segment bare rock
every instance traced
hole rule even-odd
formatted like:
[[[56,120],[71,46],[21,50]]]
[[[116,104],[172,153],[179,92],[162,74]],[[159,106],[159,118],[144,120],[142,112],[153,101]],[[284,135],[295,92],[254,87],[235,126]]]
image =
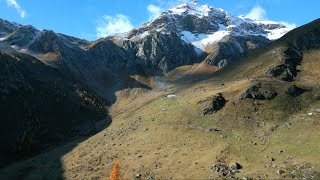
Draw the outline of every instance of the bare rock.
[[[204,115],[211,114],[218,111],[224,107],[227,101],[220,92],[219,94],[211,97],[209,97],[204,100],[199,101],[198,104],[198,105],[202,106],[203,109],[202,114]]]
[[[277,96],[277,92],[276,92],[269,86],[265,86],[260,83],[256,85],[254,85],[252,86],[245,91],[246,92],[242,94],[240,99],[249,99],[266,100],[270,100],[276,97]]]
[[[294,77],[296,77],[298,72],[297,67],[301,62],[303,57],[301,52],[292,47],[290,47],[285,49],[281,49],[277,52],[280,52],[279,57],[280,55],[280,62],[275,66],[269,68],[266,73],[268,76],[278,78],[284,81],[286,81],[290,82],[294,80]]]
[[[287,90],[287,94],[288,94],[294,97],[298,97],[299,96],[305,92],[308,91],[308,90],[301,88],[295,85],[292,86],[288,88],[290,89]]]

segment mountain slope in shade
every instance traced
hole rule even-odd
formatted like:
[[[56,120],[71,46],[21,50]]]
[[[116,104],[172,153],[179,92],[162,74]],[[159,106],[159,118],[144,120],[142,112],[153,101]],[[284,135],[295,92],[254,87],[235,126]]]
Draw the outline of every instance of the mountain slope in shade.
[[[9,54],[0,52],[0,112],[1,116],[0,121],[2,125],[0,128],[0,167],[11,161],[16,160],[27,155],[34,155],[45,149],[78,136],[91,134],[98,130],[94,125],[100,122],[106,126],[110,123],[105,109],[106,101],[80,86],[69,77],[66,77],[56,69],[46,65],[37,59],[28,55],[13,53]]]

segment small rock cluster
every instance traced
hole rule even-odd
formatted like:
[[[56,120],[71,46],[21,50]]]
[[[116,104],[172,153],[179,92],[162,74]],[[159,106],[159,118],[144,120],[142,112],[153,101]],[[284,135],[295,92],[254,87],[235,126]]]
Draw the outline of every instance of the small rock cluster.
[[[213,168],[215,172],[220,173],[218,174],[225,177],[227,176],[234,177],[236,173],[238,173],[241,168],[242,170],[242,166],[238,163],[236,162],[234,163],[229,166],[225,163],[217,163],[213,165]]]
[[[263,87],[261,83],[252,86],[245,91],[246,92],[242,94],[240,99],[248,99],[265,100],[270,100],[276,97],[277,96],[277,92],[273,91],[270,87],[267,88]]]

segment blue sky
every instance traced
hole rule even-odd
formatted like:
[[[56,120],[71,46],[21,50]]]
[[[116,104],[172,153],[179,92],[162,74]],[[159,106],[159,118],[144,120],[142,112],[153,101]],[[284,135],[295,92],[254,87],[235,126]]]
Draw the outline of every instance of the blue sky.
[[[181,3],[188,2],[188,0],[0,0],[0,18],[24,24],[30,24],[40,29],[49,29],[58,32],[90,40],[94,40],[102,36],[121,31],[126,31],[143,23],[151,19],[156,16],[164,10],[175,6]],[[248,15],[261,19],[279,21],[288,23],[299,26],[314,20],[320,16],[319,10],[320,4],[319,0],[297,1],[289,0],[197,0],[201,4],[208,4],[215,7],[223,9],[235,15]]]

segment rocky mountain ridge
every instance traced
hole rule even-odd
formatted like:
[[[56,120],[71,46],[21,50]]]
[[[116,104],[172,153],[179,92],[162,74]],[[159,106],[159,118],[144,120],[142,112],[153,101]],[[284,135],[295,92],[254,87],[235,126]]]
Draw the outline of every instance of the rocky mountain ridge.
[[[129,69],[135,69],[132,64],[142,65],[146,68],[150,68],[165,72],[172,70],[182,65],[192,64],[203,61],[207,55],[211,54],[205,61],[212,65],[222,67],[234,60],[248,49],[264,46],[270,41],[278,38],[290,30],[282,24],[270,21],[259,21],[253,20],[243,17],[237,17],[223,10],[206,5],[200,5],[196,1],[192,1],[168,10],[162,13],[159,17],[136,28],[126,33],[111,36],[91,42],[46,30],[41,31],[31,26],[25,26],[3,20],[0,30],[1,34],[0,39],[0,46],[8,49],[30,54],[52,65],[58,60],[62,60],[62,64],[68,65],[68,69],[74,71],[75,62],[69,62],[71,58],[78,54],[82,57],[88,57],[87,52],[97,44],[102,41],[106,41],[110,40],[122,49],[126,51],[127,56],[131,57],[125,67]],[[167,44],[175,44],[178,48],[172,49],[166,48]],[[232,49],[228,50],[224,48],[225,44],[231,44]],[[82,59],[75,63],[80,64],[85,60]],[[216,55],[218,51],[225,56]],[[105,59],[100,59],[96,61],[105,61]]]
[[[164,34],[175,33],[184,42],[193,46],[198,57],[202,61],[204,55],[205,62],[215,66],[222,67],[235,60],[249,49],[264,46],[272,40],[278,39],[290,30],[291,30],[284,25],[273,21],[252,20],[243,16],[235,16],[221,9],[206,5],[201,5],[196,1],[192,1],[168,10],[162,13],[159,17],[136,28],[128,32],[108,37],[105,39],[110,39],[121,46],[120,42],[127,41],[139,43],[149,36],[153,36],[156,32]],[[137,53],[137,57],[142,57],[145,55]],[[228,49],[224,47],[228,45]],[[165,71],[167,69],[161,69]]]

